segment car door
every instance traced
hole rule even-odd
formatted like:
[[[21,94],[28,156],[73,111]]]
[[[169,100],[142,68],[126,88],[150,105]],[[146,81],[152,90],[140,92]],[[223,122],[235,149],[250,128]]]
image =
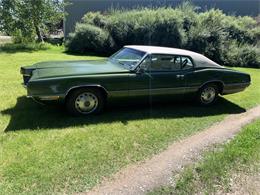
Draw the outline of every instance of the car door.
[[[182,94],[184,91],[185,84],[185,80],[181,66],[182,61],[181,56],[174,55],[156,54],[151,56],[151,60],[150,67],[148,70],[149,73],[151,78],[151,93],[154,97],[163,95],[173,95]]]
[[[195,70],[194,67],[194,63],[191,57],[187,56],[182,56],[182,74],[185,81],[185,87],[184,94],[193,94],[197,92],[200,84],[198,83],[200,79],[198,79],[198,75],[197,75]]]
[[[182,57],[175,55],[156,54],[152,55],[149,55],[141,64],[138,71],[134,73],[130,74],[129,85],[129,96],[151,96],[155,97],[171,95],[181,94],[185,92],[185,70],[182,70]]]

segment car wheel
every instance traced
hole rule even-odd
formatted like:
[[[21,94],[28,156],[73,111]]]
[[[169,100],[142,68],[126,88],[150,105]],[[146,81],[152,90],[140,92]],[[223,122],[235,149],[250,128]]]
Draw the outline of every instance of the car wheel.
[[[66,107],[69,113],[75,116],[85,115],[96,114],[100,113],[103,109],[105,100],[103,95],[101,91],[97,89],[91,89],[84,88],[73,91],[66,99]]]
[[[204,86],[199,90],[197,98],[200,104],[206,106],[211,105],[215,103],[218,97],[219,90],[217,85],[213,84],[209,84]]]

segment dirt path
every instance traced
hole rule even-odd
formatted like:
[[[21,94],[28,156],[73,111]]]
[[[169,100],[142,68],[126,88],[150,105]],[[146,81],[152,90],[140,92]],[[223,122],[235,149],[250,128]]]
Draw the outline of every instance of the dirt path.
[[[208,147],[214,144],[221,143],[233,137],[245,125],[260,117],[260,106],[259,106],[241,114],[230,115],[221,122],[205,130],[172,145],[168,147],[168,149],[157,155],[139,164],[131,165],[114,175],[112,179],[103,181],[103,182],[87,193],[88,194],[111,194],[115,195],[120,194],[143,194],[147,191],[151,190],[155,187],[172,183],[171,179],[172,177],[172,172],[179,171],[186,165],[199,158],[199,154]]]
[[[232,195],[259,195],[260,193],[260,164],[256,165],[254,165],[247,170],[238,171],[233,174],[229,180],[230,184],[229,185],[229,192],[227,193],[224,189],[220,190],[215,194],[217,195],[221,195],[225,194]]]

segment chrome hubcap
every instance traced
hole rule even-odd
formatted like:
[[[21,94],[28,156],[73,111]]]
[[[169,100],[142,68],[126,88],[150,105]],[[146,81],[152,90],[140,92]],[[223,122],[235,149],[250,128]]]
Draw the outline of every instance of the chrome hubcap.
[[[98,104],[98,98],[93,94],[89,92],[87,92],[80,94],[76,99],[75,103],[75,107],[80,113],[87,114],[92,113],[97,108]]]
[[[207,104],[213,102],[216,96],[216,90],[212,87],[208,87],[204,89],[201,94],[201,100],[202,102]]]

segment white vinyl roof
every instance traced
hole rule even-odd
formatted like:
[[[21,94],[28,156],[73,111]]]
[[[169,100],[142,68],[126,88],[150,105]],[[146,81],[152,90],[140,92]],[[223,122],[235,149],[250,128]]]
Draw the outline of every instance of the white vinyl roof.
[[[142,51],[149,54],[164,54],[175,55],[179,55],[188,56],[192,58],[195,63],[196,67],[218,67],[218,68],[223,67],[213,61],[209,59],[201,54],[187,50],[174,48],[165,47],[151,46],[130,45],[124,47],[137,50]]]

